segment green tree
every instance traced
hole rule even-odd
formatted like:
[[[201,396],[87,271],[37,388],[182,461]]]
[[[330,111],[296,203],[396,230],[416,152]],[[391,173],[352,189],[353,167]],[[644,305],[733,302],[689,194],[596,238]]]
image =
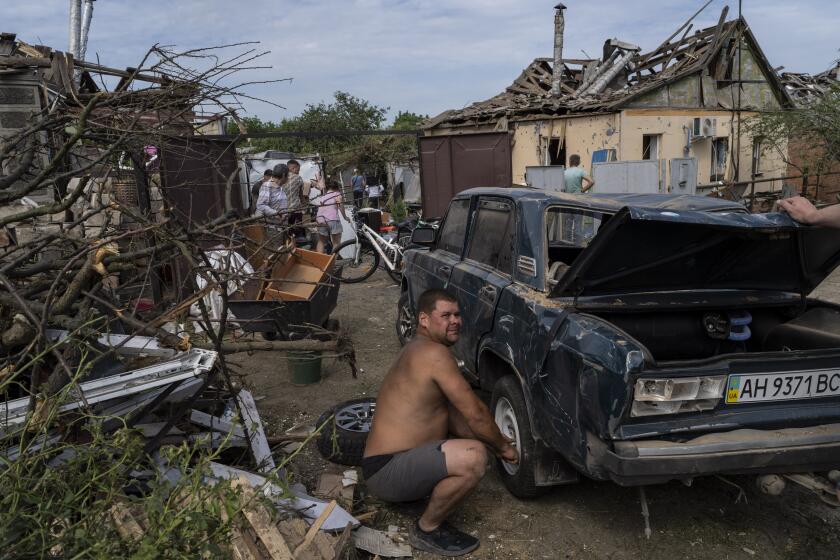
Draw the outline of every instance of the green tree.
[[[250,146],[256,151],[274,150],[294,152],[301,155],[318,153],[327,163],[328,172],[353,167],[359,167],[369,174],[381,175],[384,171],[386,163],[392,161],[404,161],[416,156],[416,141],[414,137],[396,136],[335,135],[314,137],[285,137],[243,140],[240,146]],[[383,129],[389,108],[378,106],[368,101],[345,92],[336,91],[331,102],[308,104],[300,115],[276,123],[253,117],[242,119],[248,131],[253,133],[290,131],[311,132],[374,131]],[[429,117],[407,111],[399,111],[395,117],[391,128],[401,130],[415,130]],[[228,128],[230,134],[237,134],[240,130],[232,122]]]
[[[392,126],[393,129],[404,130],[419,129],[424,121],[428,120],[428,115],[422,115],[407,111],[399,111],[395,117]]]
[[[811,100],[796,108],[764,114],[751,120],[749,126],[752,136],[761,138],[763,146],[778,148],[784,153],[788,149],[797,153],[801,158],[801,172],[812,174],[824,173],[840,164],[840,83],[832,83],[819,95],[815,95]]]

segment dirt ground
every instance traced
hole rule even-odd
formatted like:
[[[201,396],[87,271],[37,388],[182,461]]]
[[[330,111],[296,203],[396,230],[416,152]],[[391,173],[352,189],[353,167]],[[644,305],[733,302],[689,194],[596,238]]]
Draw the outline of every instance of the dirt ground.
[[[782,559],[835,560],[840,557],[840,510],[824,504],[806,490],[789,486],[779,498],[759,494],[753,477],[708,478],[696,480],[692,486],[674,483],[646,488],[652,536],[646,540],[638,488],[623,488],[614,484],[584,480],[575,485],[553,488],[547,495],[527,502],[512,497],[505,489],[493,467],[476,492],[453,517],[453,524],[481,538],[481,548],[465,558],[488,559],[529,558],[622,559]],[[293,386],[283,356],[266,352],[232,357],[257,397],[260,411],[270,432],[277,433],[303,420],[314,420],[333,404],[359,396],[373,396],[400,347],[394,329],[398,288],[382,270],[361,284],[342,286],[334,316],[352,335],[361,372],[354,380],[347,365],[325,358],[322,383],[303,387]],[[372,498],[364,498],[364,488],[357,488],[357,508],[365,510],[375,507],[380,511],[367,525],[384,530],[392,524],[406,529],[421,512],[422,504],[396,507],[375,502]],[[320,474],[328,466],[311,443],[292,461],[292,471],[312,490]],[[840,301],[840,275],[835,275],[818,290],[821,296]],[[428,554],[416,553],[415,558],[433,558]]]

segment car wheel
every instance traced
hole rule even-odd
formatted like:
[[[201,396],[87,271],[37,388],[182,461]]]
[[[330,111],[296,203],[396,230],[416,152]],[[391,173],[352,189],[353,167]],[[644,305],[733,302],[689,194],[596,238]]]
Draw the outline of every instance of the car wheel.
[[[323,427],[317,439],[317,448],[324,458],[335,463],[353,466],[361,465],[367,437],[371,427],[376,406],[375,398],[360,398],[341,403],[324,412],[318,420],[316,426]]]
[[[396,331],[400,344],[404,345],[410,340],[414,333],[416,326],[416,319],[409,299],[408,290],[402,291],[398,301],[398,310],[396,322]]]
[[[543,488],[535,486],[535,475],[536,444],[532,436],[530,422],[520,384],[515,376],[509,375],[496,382],[492,395],[492,409],[495,421],[503,435],[513,440],[519,455],[519,463],[515,465],[497,459],[497,468],[504,484],[513,495],[520,498],[533,498],[543,493]]]

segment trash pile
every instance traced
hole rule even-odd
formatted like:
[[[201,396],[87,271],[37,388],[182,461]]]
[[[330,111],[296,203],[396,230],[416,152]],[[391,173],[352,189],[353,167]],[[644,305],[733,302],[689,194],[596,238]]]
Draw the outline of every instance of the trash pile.
[[[220,521],[231,522],[230,555],[241,558],[334,558],[350,546],[350,531],[360,523],[336,502],[312,497],[301,484],[289,484],[283,464],[277,465],[270,446],[309,439],[311,434],[295,434],[269,442],[251,391],[234,383],[225,383],[219,373],[217,352],[194,348],[181,351],[162,346],[155,338],[109,334],[100,336],[96,343],[106,353],[113,352],[114,360],[104,360],[62,398],[38,401],[32,409],[28,396],[0,403],[0,434],[7,446],[0,454],[0,468],[11,469],[14,463],[37,454],[51,470],[67,465],[95,433],[107,435],[105,441],[115,444],[120,431],[129,431],[142,440],[144,460],[126,467],[124,493],[113,500],[108,521],[127,543],[137,540],[148,528],[148,522],[136,505],[144,500],[144,489],[166,480],[174,491],[190,472],[183,465],[170,463],[168,449],[180,447],[211,452],[196,462],[202,484],[213,486],[227,480],[238,493],[241,524],[222,508]],[[47,338],[59,349],[74,342],[70,333],[60,330],[47,330]],[[324,532],[339,532],[337,537]]]

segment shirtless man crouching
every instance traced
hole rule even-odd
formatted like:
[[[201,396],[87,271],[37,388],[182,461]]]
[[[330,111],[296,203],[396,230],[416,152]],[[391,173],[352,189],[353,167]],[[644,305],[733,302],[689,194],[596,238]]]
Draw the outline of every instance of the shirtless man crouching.
[[[428,507],[410,531],[410,542],[415,548],[447,556],[459,556],[475,550],[480,543],[477,539],[452,527],[445,520],[478,484],[485,472],[487,461],[485,445],[499,458],[514,463],[518,462],[518,452],[500,432],[487,407],[475,394],[462,375],[448,348],[458,340],[462,321],[456,300],[444,290],[428,290],[419,297],[417,308],[418,327],[416,335],[402,350],[384,380],[378,395],[374,420],[366,445],[362,466],[367,485],[372,494],[387,502],[409,502],[429,497]]]

